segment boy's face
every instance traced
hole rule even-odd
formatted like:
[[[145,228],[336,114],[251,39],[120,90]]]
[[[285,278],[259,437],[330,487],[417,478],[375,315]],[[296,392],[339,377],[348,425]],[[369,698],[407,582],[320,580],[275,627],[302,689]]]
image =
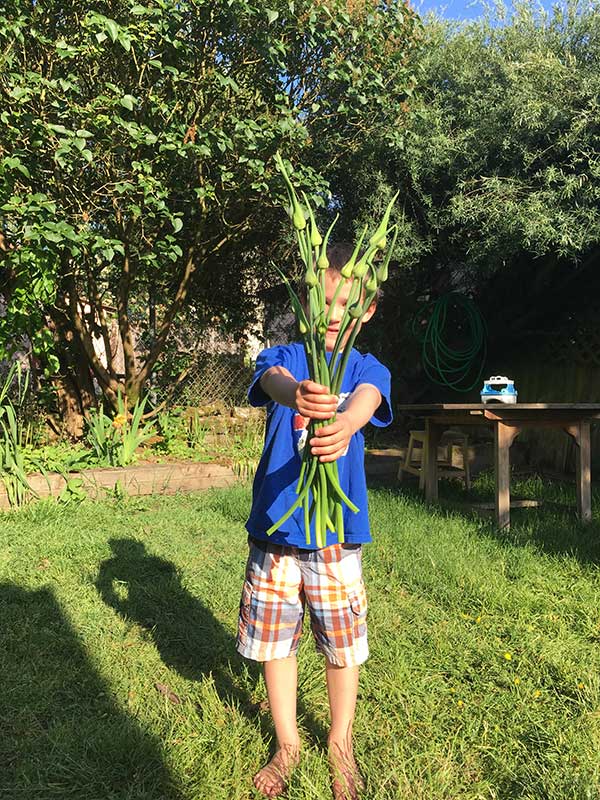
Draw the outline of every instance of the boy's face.
[[[332,312],[330,322],[325,335],[326,350],[330,352],[333,350],[338,333],[341,320],[348,301],[352,285],[352,279],[345,280],[336,270],[328,269],[325,273],[325,307],[326,313],[328,312],[339,282],[343,280],[343,285],[336,299],[335,306]],[[357,321],[352,321],[346,330],[342,342],[342,347],[344,347]],[[373,302],[363,317],[363,323],[367,322],[372,316],[377,305]]]

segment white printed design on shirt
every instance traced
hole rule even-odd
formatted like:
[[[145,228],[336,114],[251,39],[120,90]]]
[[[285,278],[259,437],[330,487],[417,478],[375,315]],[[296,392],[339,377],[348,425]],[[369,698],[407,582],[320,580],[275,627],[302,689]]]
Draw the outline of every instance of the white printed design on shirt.
[[[293,433],[298,453],[302,456],[307,439],[308,433],[308,427],[309,419],[296,412],[293,418]],[[337,411],[345,411],[346,401],[351,393],[346,391],[338,396],[338,400]],[[342,455],[346,455],[348,449],[347,446]]]

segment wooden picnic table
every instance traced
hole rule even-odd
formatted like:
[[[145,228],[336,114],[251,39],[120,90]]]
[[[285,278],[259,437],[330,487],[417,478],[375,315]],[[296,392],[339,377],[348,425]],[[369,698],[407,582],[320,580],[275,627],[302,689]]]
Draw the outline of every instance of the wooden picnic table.
[[[425,477],[425,497],[427,502],[436,502],[438,497],[437,448],[442,432],[449,427],[459,425],[487,425],[493,427],[494,436],[495,492],[495,507],[496,521],[501,529],[510,527],[510,448],[513,441],[523,429],[528,427],[562,429],[573,439],[576,445],[576,482],[578,515],[583,522],[591,522],[591,472],[590,427],[592,421],[600,419],[600,403],[526,403],[506,404],[494,402],[489,404],[477,403],[447,403],[400,405],[396,407],[398,411],[424,418],[427,434],[427,443]]]

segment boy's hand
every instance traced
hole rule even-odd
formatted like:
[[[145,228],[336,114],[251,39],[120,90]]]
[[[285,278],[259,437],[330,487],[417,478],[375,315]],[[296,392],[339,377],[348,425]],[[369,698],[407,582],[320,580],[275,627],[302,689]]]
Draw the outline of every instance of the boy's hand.
[[[310,441],[311,449],[312,454],[319,457],[320,462],[328,462],[335,461],[346,453],[351,438],[354,432],[349,419],[343,413],[337,414],[336,421],[317,429]]]
[[[295,407],[301,416],[314,419],[323,420],[329,419],[335,415],[337,409],[338,399],[336,395],[330,394],[330,390],[325,386],[309,380],[304,380],[297,383],[295,398]]]

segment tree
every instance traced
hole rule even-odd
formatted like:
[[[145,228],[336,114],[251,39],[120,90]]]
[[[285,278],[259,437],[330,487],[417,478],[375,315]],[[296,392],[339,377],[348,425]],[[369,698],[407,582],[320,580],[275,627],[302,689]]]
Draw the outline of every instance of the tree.
[[[570,2],[547,13],[532,3],[517,3],[512,14],[500,9],[498,15],[461,25],[428,18],[419,63],[420,92],[397,139],[376,143],[376,150],[357,154],[355,177],[364,187],[359,196],[371,196],[377,204],[398,187],[405,202],[406,233],[396,256],[404,268],[388,291],[388,302],[399,309],[404,322],[394,339],[387,319],[385,341],[392,353],[415,356],[415,343],[410,328],[411,318],[426,298],[435,298],[453,289],[465,292],[477,301],[488,323],[490,347],[498,354],[520,345],[533,330],[555,326],[561,308],[594,301],[600,238],[600,105],[600,8],[596,0],[590,4]],[[349,187],[343,197],[350,203],[354,191]],[[415,368],[403,361],[401,374]]]
[[[366,137],[393,123],[414,79],[406,58],[416,42],[417,19],[407,6],[394,0],[378,3],[367,0],[273,0],[268,4],[235,0],[217,4],[211,0],[125,0],[95,4],[93,12],[87,4],[10,0],[0,25],[0,198],[3,215],[2,292],[8,309],[0,324],[0,339],[5,353],[19,334],[27,334],[47,371],[58,375],[65,414],[70,413],[72,434],[80,430],[81,414],[93,401],[92,377],[113,406],[119,392],[132,404],[138,398],[202,272],[222,270],[220,285],[238,294],[250,251],[263,263],[273,251],[281,218],[279,203],[283,188],[271,165],[275,151],[305,164],[296,179],[306,191],[326,193],[326,170],[359,147]],[[142,358],[136,352],[131,318],[150,305],[160,312]],[[124,356],[124,376],[117,372],[106,309],[114,305]],[[106,362],[97,355],[96,339],[104,342]]]

